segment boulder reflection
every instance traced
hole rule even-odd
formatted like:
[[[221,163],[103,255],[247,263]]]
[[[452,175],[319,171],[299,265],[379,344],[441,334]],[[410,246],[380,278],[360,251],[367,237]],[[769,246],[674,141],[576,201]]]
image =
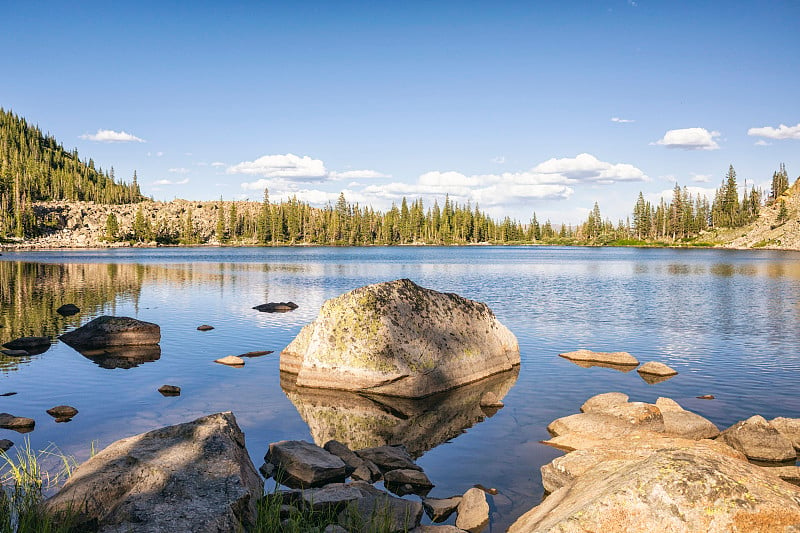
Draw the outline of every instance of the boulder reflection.
[[[334,439],[346,444],[353,450],[390,444],[403,444],[414,458],[418,458],[427,451],[459,435],[469,428],[495,413],[495,409],[482,409],[480,405],[481,396],[489,390],[502,399],[516,382],[519,372],[518,366],[513,369],[458,388],[421,399],[411,399],[332,390],[297,387],[295,374],[281,373],[281,387],[309,427],[315,443],[321,446],[329,440]]]
[[[158,360],[161,356],[161,347],[158,345],[145,345],[141,346],[125,346],[109,347],[101,349],[84,350],[80,350],[79,353],[102,368],[111,369],[128,369],[136,367],[141,364]]]

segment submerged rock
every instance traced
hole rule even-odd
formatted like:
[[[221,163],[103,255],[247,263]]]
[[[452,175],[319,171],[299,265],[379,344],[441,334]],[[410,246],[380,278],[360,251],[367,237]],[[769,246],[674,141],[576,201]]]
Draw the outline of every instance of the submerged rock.
[[[49,348],[51,343],[51,338],[48,336],[43,336],[39,337],[35,336],[29,337],[21,337],[5,343],[2,345],[5,347],[12,350],[24,350],[30,354],[37,349],[45,348]]]
[[[345,463],[337,456],[314,444],[303,441],[282,441],[269,444],[269,450],[263,459],[267,462],[272,463],[280,473],[285,473],[289,478],[290,485],[300,485],[304,487],[311,487],[320,486],[335,481],[342,481],[345,477]]]
[[[785,437],[774,427],[761,416],[757,415],[735,424],[721,433],[718,439],[745,454],[751,460],[766,462],[782,463],[796,460],[797,455],[791,441]]]
[[[422,288],[408,279],[365,286],[325,302],[316,320],[303,328],[299,334],[281,354],[280,369],[297,375],[297,386],[361,391],[405,397],[419,398],[456,387],[512,368],[520,363],[518,343],[513,334],[499,322],[487,306],[455,295]]]
[[[50,513],[78,512],[79,528],[107,533],[129,531],[156,533],[167,531],[217,532],[243,530],[253,526],[256,516],[256,501],[263,496],[263,484],[247,453],[243,435],[232,413],[228,412],[202,417],[192,422],[166,427],[117,441],[78,467],[61,490],[45,503]]]
[[[420,470],[412,469],[397,469],[386,472],[383,476],[386,488],[402,496],[407,493],[422,494],[427,494],[434,486],[425,473]],[[404,485],[410,485],[410,490],[405,489]]]
[[[63,305],[56,309],[57,313],[63,316],[72,316],[80,312],[80,308],[74,304],[70,303]]]
[[[153,345],[160,343],[160,326],[128,317],[101,316],[89,322],[83,326],[60,336],[59,339],[75,349],[95,349],[118,346]]]
[[[291,301],[289,302],[271,302],[263,304],[253,307],[253,309],[263,312],[275,313],[286,312],[292,311],[298,308],[298,305]]]
[[[625,352],[596,352],[584,349],[559,354],[559,356],[575,362],[581,362],[598,363],[612,365],[616,365],[624,367],[634,367],[639,365],[639,361],[629,353]]]

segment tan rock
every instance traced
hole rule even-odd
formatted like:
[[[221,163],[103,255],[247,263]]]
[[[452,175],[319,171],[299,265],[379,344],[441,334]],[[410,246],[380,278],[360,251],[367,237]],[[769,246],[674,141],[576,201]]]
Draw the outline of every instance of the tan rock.
[[[637,368],[637,372],[641,374],[649,374],[659,376],[673,376],[678,374],[678,372],[667,365],[659,362],[650,361]]]
[[[296,372],[298,386],[352,390],[416,398],[451,389],[512,368],[520,363],[518,343],[514,335],[500,323],[485,304],[469,300],[454,294],[441,293],[420,287],[408,279],[365,286],[324,303],[316,320],[303,328],[297,337],[281,354],[281,371]]]
[[[464,530],[473,531],[480,531],[488,523],[490,507],[487,501],[485,492],[478,488],[471,488],[463,495],[462,499],[457,508],[456,527]]]
[[[584,349],[581,349],[576,351],[558,354],[561,356],[572,361],[579,361],[594,362],[614,365],[627,366],[636,366],[640,363],[637,359],[627,352],[596,352]]]
[[[797,455],[791,441],[785,437],[774,427],[761,416],[757,415],[735,424],[721,433],[718,438],[722,442],[742,452],[751,460],[780,463],[781,462],[796,461]]]
[[[779,433],[791,441],[796,450],[800,451],[800,418],[791,418],[779,417],[771,420],[770,423],[773,427],[777,429]]]
[[[241,357],[229,355],[215,360],[214,362],[230,366],[244,366],[245,362]]]
[[[584,413],[595,412],[603,412],[608,406],[623,403],[627,403],[629,399],[629,395],[619,392],[609,392],[596,395],[590,398],[581,406],[580,411]]]

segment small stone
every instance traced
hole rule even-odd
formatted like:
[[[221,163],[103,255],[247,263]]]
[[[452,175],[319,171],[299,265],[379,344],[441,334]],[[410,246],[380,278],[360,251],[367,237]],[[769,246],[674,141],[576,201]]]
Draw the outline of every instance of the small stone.
[[[200,331],[209,331],[215,329],[213,326],[207,325],[204,324],[197,327],[197,330]]]
[[[35,425],[35,421],[33,419],[24,417],[19,417],[6,413],[0,413],[0,428],[11,429],[19,431],[20,430],[32,429]]]
[[[13,442],[7,439],[0,439],[0,452],[5,452],[9,450],[14,444]]]
[[[40,337],[24,337],[13,340],[3,344],[4,347],[14,350],[23,350],[28,351],[32,349],[40,348],[45,346],[49,347],[51,342],[50,337],[46,336]]]
[[[423,507],[426,513],[431,519],[434,522],[440,522],[444,521],[456,510],[462,499],[461,495],[443,499],[433,498],[423,498],[422,501]]]
[[[0,394],[0,397],[4,397],[16,395],[18,393],[14,392],[8,392]]]
[[[710,394],[706,394],[706,395],[697,396],[696,398],[698,399],[707,400],[711,400],[715,399],[715,396]]]
[[[214,362],[230,366],[244,366],[245,362],[242,358],[235,356],[230,355],[216,360]]]
[[[26,350],[14,349],[7,349],[3,350],[0,350],[0,354],[1,353],[7,356],[16,357],[24,357],[30,355]]]
[[[664,377],[677,375],[678,372],[665,364],[659,362],[651,361],[644,364],[636,370],[641,374],[649,374]]]
[[[409,533],[467,533],[461,529],[451,525],[421,525],[409,531]]]
[[[270,354],[275,352],[272,350],[268,350],[264,351],[253,351],[242,354],[237,357],[246,357],[251,358],[258,357]]]
[[[487,524],[489,519],[489,506],[484,491],[477,488],[470,488],[463,496],[462,500],[457,507],[458,515],[456,519],[456,527],[466,530],[479,530]]]
[[[56,309],[57,313],[63,316],[71,316],[76,314],[80,312],[80,308],[73,304],[69,303],[63,305]]]
[[[158,391],[164,396],[179,396],[181,392],[181,387],[177,386],[165,384],[159,387]]]
[[[504,407],[504,403],[499,399],[495,393],[491,391],[486,391],[481,397],[480,402],[480,406],[486,408],[500,408]]]
[[[50,415],[57,419],[70,419],[74,417],[79,411],[75,408],[70,406],[64,405],[59,405],[45,411]]]

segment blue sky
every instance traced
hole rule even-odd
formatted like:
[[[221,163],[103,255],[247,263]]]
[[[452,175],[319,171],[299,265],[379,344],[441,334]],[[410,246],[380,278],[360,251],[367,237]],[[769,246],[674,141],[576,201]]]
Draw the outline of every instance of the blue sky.
[[[495,216],[508,214],[526,222],[535,210],[541,220],[580,222],[596,200],[612,221],[629,214],[639,190],[654,201],[677,183],[697,191],[716,188],[732,163],[740,181],[768,188],[772,173],[784,161],[793,180],[800,172],[800,45],[794,32],[800,16],[798,1],[702,2],[608,0],[528,2],[146,2],[128,3],[6,2],[0,5],[0,106],[20,114],[87,158],[129,180],[136,169],[143,192],[158,199],[260,199],[265,185],[274,200],[292,194],[320,206],[344,191],[349,200],[385,209],[403,196],[441,201],[447,191],[458,203],[475,202]]]

